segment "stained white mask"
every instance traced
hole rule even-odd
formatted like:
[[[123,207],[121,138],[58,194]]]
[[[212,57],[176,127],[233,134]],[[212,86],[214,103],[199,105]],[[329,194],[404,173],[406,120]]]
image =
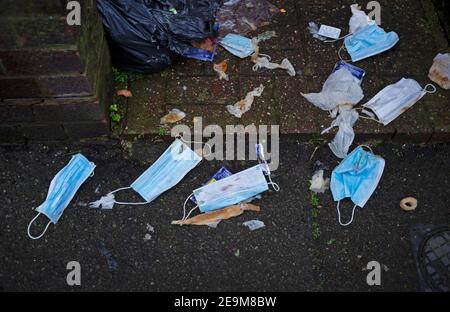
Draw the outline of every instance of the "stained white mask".
[[[386,87],[367,103],[362,106],[367,109],[365,109],[361,112],[373,118],[385,125],[387,125],[394,120],[404,112],[410,108],[426,94],[436,92],[436,87],[431,84],[426,85],[423,89],[418,82],[412,79],[407,79],[403,78],[398,82]]]

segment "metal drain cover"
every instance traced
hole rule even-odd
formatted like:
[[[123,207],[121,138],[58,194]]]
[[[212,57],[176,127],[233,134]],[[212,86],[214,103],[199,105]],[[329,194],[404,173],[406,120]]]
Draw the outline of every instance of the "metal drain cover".
[[[428,226],[424,225],[420,225],[413,228],[412,233],[412,242],[422,291],[427,291],[450,292],[450,227],[445,226],[441,227]]]

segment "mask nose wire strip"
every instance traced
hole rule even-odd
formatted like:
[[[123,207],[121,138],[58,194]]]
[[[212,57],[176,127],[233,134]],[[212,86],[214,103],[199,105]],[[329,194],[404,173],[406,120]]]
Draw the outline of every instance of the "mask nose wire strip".
[[[337,205],[336,209],[337,207],[338,218],[339,224],[342,226],[347,226],[349,225],[353,222],[355,210],[357,206],[358,205],[354,205],[353,210],[352,208],[352,213],[351,218],[349,222],[344,224],[341,221],[341,217],[339,205],[340,205],[340,201],[339,200]]]
[[[194,143],[203,144],[209,148],[209,153],[201,156],[205,157],[210,156],[212,153],[212,148],[210,144],[208,143],[204,143],[200,141],[192,141],[184,140],[182,136],[177,136],[176,138],[180,139],[182,142],[187,143]]]
[[[30,238],[34,240],[40,239],[46,232],[51,222],[52,221],[49,221],[44,230],[40,235],[36,237],[31,235],[30,230],[31,226],[34,222],[39,216],[41,213],[40,211],[30,222],[27,228],[27,233],[29,237]]]

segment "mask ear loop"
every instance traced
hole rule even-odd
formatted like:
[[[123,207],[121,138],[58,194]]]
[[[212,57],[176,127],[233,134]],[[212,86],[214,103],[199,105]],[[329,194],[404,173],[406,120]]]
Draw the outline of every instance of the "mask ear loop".
[[[338,51],[338,55],[341,61],[348,63],[352,62],[352,60],[344,60],[341,55],[341,52],[344,48],[344,44],[342,44]]]
[[[349,222],[344,224],[341,221],[341,217],[339,205],[340,205],[340,201],[339,200],[336,208],[337,208],[338,217],[338,221],[341,226],[347,226],[351,224],[353,222],[355,210],[357,206],[358,205],[354,205],[353,210],[352,208],[352,213],[351,218]]]
[[[431,84],[427,84],[424,88],[424,90],[423,88],[424,92],[431,94],[435,93],[437,90],[437,89],[434,85],[430,83]],[[430,87],[432,88],[431,91],[427,90],[427,88],[428,88]]]
[[[374,153],[371,147],[367,145],[359,145],[360,147],[364,147],[370,150],[370,151],[373,155]]]
[[[197,205],[189,211],[189,212],[186,216],[186,207],[187,203],[191,198],[193,195],[193,193],[191,193],[186,199],[183,205],[183,216],[182,220],[186,220],[191,214],[194,210],[198,208],[198,205]]]
[[[183,139],[184,138],[180,135],[175,138],[182,140],[181,141],[185,143],[203,144],[209,148],[209,153],[207,154],[202,155],[202,157],[206,157],[211,155],[212,153],[212,148],[210,144],[209,143],[205,143],[200,141],[190,141]]]
[[[29,238],[35,240],[40,239],[46,232],[49,226],[52,222],[51,220],[49,221],[44,230],[39,236],[35,236],[37,237],[31,235],[30,230],[31,226],[37,218],[38,218],[41,213],[40,211],[30,222],[27,228],[27,233]]]
[[[344,36],[336,39],[326,40],[322,41],[326,43],[331,43],[342,40],[343,39],[344,39],[349,36],[353,34],[350,33]]]

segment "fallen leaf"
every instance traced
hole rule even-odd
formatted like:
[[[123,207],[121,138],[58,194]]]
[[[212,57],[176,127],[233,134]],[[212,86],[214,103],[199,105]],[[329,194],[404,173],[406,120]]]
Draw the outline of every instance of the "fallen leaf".
[[[166,115],[161,118],[160,121],[161,124],[172,123],[178,122],[179,120],[183,119],[186,115],[187,114],[180,110],[175,108],[176,109],[173,109]]]
[[[132,92],[126,89],[121,89],[123,90],[117,90],[116,93],[118,96],[132,97]]]

